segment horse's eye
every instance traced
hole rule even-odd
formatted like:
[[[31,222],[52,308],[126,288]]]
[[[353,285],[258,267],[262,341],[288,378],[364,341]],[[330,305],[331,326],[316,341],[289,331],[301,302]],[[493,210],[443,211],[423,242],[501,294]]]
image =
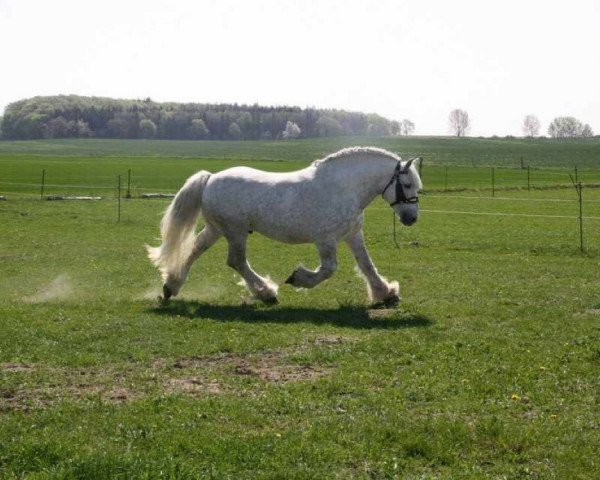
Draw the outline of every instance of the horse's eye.
[[[412,186],[412,184],[408,183],[409,184],[404,184],[404,186],[406,189],[410,189]]]

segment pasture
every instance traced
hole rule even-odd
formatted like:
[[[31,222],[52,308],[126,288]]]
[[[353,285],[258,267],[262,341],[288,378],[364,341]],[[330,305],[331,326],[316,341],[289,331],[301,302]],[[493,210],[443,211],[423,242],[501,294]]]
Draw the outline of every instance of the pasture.
[[[597,454],[600,444],[600,189],[583,188],[586,253],[579,252],[578,205],[568,175],[577,163],[581,180],[590,186],[600,183],[600,142],[498,141],[414,138],[397,140],[340,139],[290,142],[165,142],[69,141],[0,143],[0,213],[0,478],[558,478],[594,478],[600,470]],[[281,285],[276,307],[249,302],[236,274],[225,265],[225,242],[220,241],[196,263],[181,294],[167,307],[159,307],[160,277],[145,256],[144,243],[156,244],[159,219],[169,200],[140,200],[140,192],[176,191],[192,172],[246,164],[274,171],[302,168],[310,160],[349,144],[369,142],[403,154],[422,154],[425,158],[421,220],[411,228],[397,226],[398,249],[393,243],[391,208],[378,198],[366,211],[365,235],[370,254],[382,275],[399,281],[402,300],[396,309],[370,309],[348,248],[340,246],[338,272],[311,292]],[[318,260],[313,246],[283,245],[252,234],[249,241],[249,260],[255,269],[281,284],[299,262],[313,268]],[[46,194],[100,194],[104,200],[92,202],[49,202],[38,199],[41,169],[46,169]],[[132,199],[121,200],[121,221],[117,223],[116,176],[132,169]],[[529,191],[524,170],[518,168],[521,155],[532,167]],[[491,166],[497,166],[495,198],[490,189]]]

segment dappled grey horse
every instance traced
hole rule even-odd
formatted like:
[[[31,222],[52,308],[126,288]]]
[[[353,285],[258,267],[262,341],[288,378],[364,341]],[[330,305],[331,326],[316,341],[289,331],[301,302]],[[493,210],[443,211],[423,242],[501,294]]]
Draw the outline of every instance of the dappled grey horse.
[[[320,257],[320,266],[314,271],[298,266],[285,282],[297,287],[311,288],[333,275],[337,266],[337,245],[342,240],[348,244],[366,281],[369,298],[372,302],[398,303],[399,297],[398,281],[389,282],[378,273],[366,249],[362,230],[364,209],[377,195],[381,195],[392,207],[404,225],[413,225],[418,219],[418,193],[422,186],[415,164],[422,159],[411,159],[405,162],[392,152],[370,147],[355,147],[342,150],[314,162],[302,170],[286,173],[270,173],[246,167],[235,167],[213,174],[202,170],[189,178],[168,207],[161,222],[162,244],[158,247],[147,247],[149,257],[160,270],[164,281],[162,302],[167,303],[170,297],[178,294],[194,261],[223,235],[228,243],[227,265],[239,272],[253,296],[265,302],[276,302],[278,287],[274,282],[257,274],[248,263],[246,256],[246,243],[248,234],[255,231],[275,240],[288,243],[315,243]],[[205,227],[196,235],[195,228],[200,213],[204,219]]]

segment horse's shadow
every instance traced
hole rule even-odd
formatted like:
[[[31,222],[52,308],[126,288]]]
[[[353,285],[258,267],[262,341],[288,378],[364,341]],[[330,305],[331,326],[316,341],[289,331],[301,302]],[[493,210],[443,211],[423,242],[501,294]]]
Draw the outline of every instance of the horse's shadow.
[[[432,325],[434,321],[428,317],[417,313],[408,312],[397,309],[376,309],[363,306],[340,306],[336,308],[301,307],[288,307],[280,305],[268,307],[260,305],[220,305],[189,300],[176,300],[165,306],[158,306],[149,309],[150,312],[161,315],[174,317],[178,316],[193,319],[200,319],[205,318],[223,322],[272,323],[280,324],[309,323],[316,325],[330,325],[360,329],[384,329],[391,330],[409,328],[420,328]]]

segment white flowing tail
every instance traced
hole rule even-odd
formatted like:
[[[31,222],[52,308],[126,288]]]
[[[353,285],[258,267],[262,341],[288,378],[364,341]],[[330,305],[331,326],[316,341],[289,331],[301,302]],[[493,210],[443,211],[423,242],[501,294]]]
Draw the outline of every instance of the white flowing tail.
[[[158,267],[162,274],[164,282],[169,277],[175,279],[181,279],[183,266],[193,247],[195,236],[195,228],[201,209],[203,189],[212,173],[205,171],[199,171],[187,180],[165,212],[161,222],[161,232],[162,244],[158,247],[146,246],[150,260]]]

